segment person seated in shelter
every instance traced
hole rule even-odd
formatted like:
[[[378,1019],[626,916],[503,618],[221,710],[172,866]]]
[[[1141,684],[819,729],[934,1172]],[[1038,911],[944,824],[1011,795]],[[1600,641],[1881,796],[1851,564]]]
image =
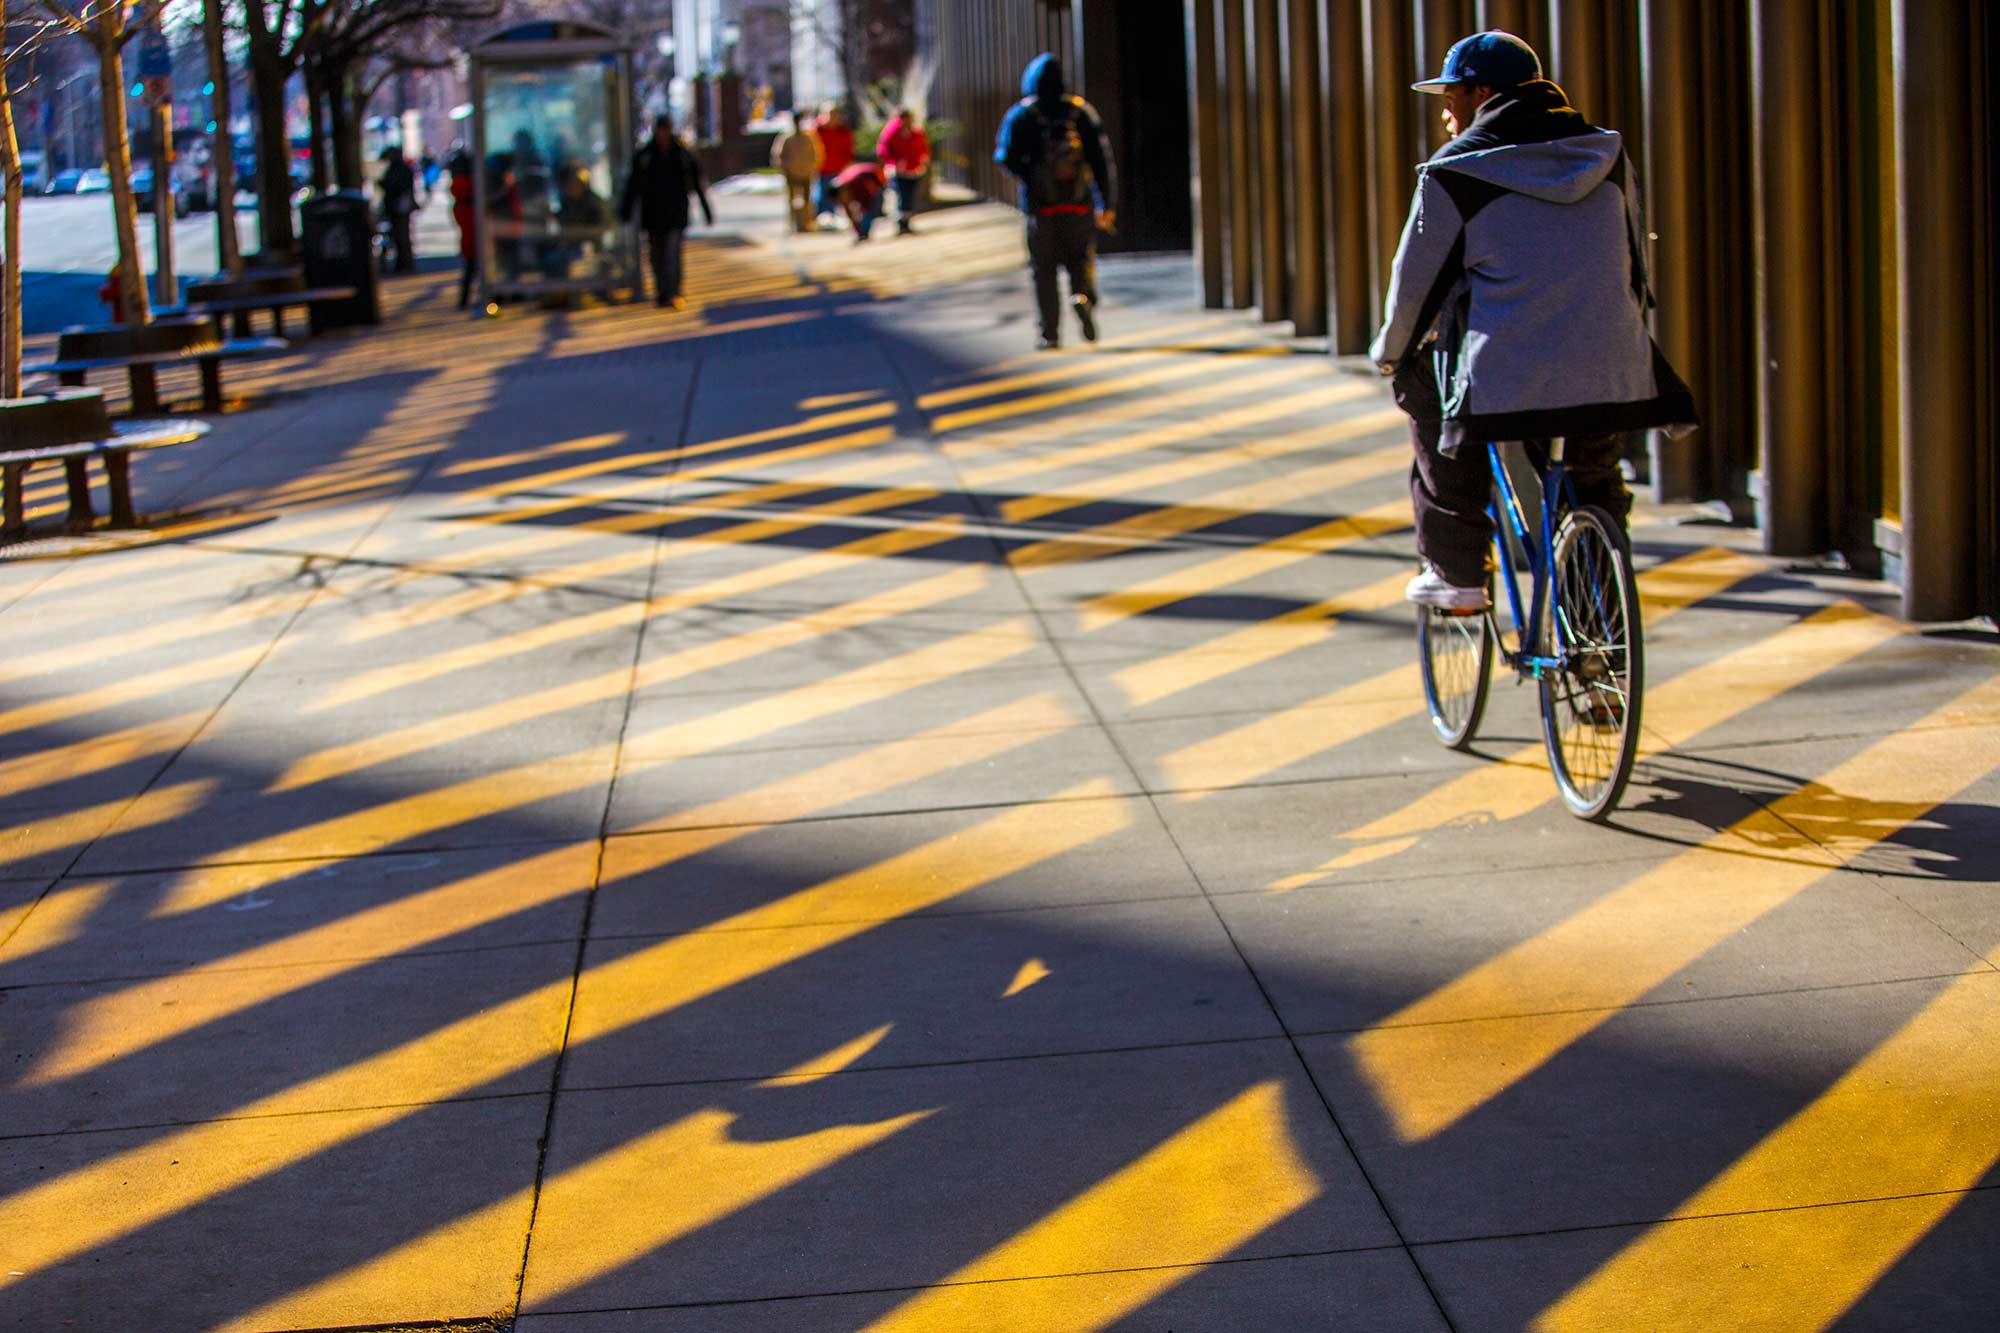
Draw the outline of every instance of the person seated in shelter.
[[[850,165],[834,179],[831,193],[833,202],[848,218],[855,231],[855,244],[868,241],[873,224],[883,215],[886,184],[882,169],[872,162],[857,162]]]
[[[560,179],[556,213],[561,245],[560,263],[567,269],[586,253],[593,252],[601,245],[603,234],[609,224],[609,210],[605,201],[592,190],[589,171],[582,166],[566,168]]]

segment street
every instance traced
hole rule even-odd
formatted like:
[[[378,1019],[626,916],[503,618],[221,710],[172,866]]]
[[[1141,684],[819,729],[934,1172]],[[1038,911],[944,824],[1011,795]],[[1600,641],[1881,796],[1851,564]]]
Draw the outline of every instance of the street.
[[[52,333],[70,325],[105,322],[109,314],[97,294],[118,254],[109,191],[82,195],[28,197],[22,207],[23,295],[23,328],[28,335]],[[208,277],[218,270],[216,215],[204,212],[182,217],[173,227],[176,273],[183,279]],[[138,242],[149,276],[154,270],[154,216],[142,212],[137,218]],[[256,210],[245,207],[238,212],[238,227],[245,252],[256,249]]]

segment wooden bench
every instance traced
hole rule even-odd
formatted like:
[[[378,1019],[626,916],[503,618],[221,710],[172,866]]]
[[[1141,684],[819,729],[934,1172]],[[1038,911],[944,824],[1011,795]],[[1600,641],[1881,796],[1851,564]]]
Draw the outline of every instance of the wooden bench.
[[[156,370],[162,366],[193,364],[200,369],[203,409],[212,413],[222,411],[221,363],[225,360],[273,355],[288,350],[289,343],[279,338],[222,338],[216,319],[209,316],[173,316],[140,326],[124,325],[83,326],[66,329],[58,336],[56,360],[21,367],[24,374],[55,374],[63,386],[81,387],[92,370],[123,369],[128,372],[133,413],[145,414],[159,411]]]
[[[354,287],[306,288],[302,274],[295,269],[246,273],[240,278],[223,278],[191,284],[185,294],[186,305],[175,309],[190,315],[229,316],[232,336],[241,340],[251,337],[251,314],[267,309],[272,315],[274,336],[285,336],[284,312],[286,308],[348,299],[356,295]]]
[[[101,459],[105,471],[114,527],[136,526],[130,488],[130,451],[186,443],[208,433],[207,423],[185,420],[132,420],[110,423],[99,389],[63,389],[51,395],[0,402],[0,524],[0,536],[13,537],[25,530],[24,476],[36,464],[62,462],[66,470],[69,502],[68,529],[73,532],[87,530],[95,520],[86,469],[89,458]]]

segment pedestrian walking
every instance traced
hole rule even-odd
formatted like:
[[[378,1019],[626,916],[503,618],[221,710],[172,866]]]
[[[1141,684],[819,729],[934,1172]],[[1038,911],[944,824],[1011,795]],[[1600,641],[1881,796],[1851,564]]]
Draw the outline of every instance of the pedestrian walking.
[[[1405,589],[1410,602],[1460,612],[1486,608],[1486,555],[1493,535],[1487,443],[1564,439],[1564,463],[1579,505],[1596,505],[1623,524],[1632,503],[1618,466],[1624,432],[1695,423],[1693,396],[1649,339],[1644,312],[1651,305],[1634,168],[1616,132],[1592,126],[1543,71],[1534,49],[1514,35],[1492,30],[1463,39],[1448,50],[1439,76],[1412,86],[1443,97],[1443,119],[1453,138],[1419,168],[1415,199],[1394,261],[1381,329],[1370,351],[1412,419],[1414,462],[1411,485],[1422,570]]]
[[[459,252],[462,262],[458,305],[462,310],[468,306],[472,287],[479,271],[476,225],[475,183],[473,177],[473,165],[469,156],[462,150],[452,154],[448,164],[453,219],[459,232]]]
[[[384,150],[382,160],[384,168],[379,182],[383,211],[388,223],[388,248],[394,255],[391,267],[394,272],[412,272],[416,267],[411,231],[412,218],[417,208],[415,174],[399,147],[392,146]]]
[[[713,226],[714,218],[698,161],[674,134],[671,118],[663,114],[655,120],[651,137],[635,154],[619,204],[619,219],[629,222],[635,218],[646,237],[659,307],[684,307],[682,293],[684,235],[690,219],[689,194],[699,199],[705,222]]]
[[[883,215],[885,181],[881,168],[874,163],[858,162],[852,164],[835,179],[832,199],[846,216],[855,232],[855,244],[862,244],[869,240],[873,225]]]
[[[878,140],[876,157],[879,164],[893,172],[893,181],[898,203],[898,234],[911,234],[920,186],[929,166],[931,152],[928,138],[908,107],[898,107]]]
[[[798,234],[816,230],[814,187],[820,166],[820,149],[816,139],[800,114],[794,110],[792,114],[793,129],[778,137],[773,146],[772,165],[778,169],[785,180],[792,231]]]
[[[1042,350],[1052,350],[1060,346],[1060,310],[1057,269],[1066,269],[1071,300],[1086,342],[1097,339],[1095,253],[1097,231],[1115,227],[1113,162],[1097,114],[1085,100],[1066,94],[1061,66],[1052,54],[1043,53],[1028,64],[1021,81],[1022,100],[1009,110],[1000,127],[994,157],[1019,183],[1019,205],[1027,217],[1027,243],[1036,296]]]
[[[837,104],[827,103],[813,126],[820,150],[819,187],[815,208],[816,215],[822,217],[832,215],[837,207],[833,196],[836,178],[855,162],[854,132]]]

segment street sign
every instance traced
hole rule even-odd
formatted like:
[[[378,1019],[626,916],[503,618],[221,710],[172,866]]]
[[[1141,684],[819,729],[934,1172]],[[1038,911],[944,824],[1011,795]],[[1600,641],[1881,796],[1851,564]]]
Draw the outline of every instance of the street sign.
[[[156,27],[148,27],[142,31],[139,41],[139,63],[138,72],[141,77],[160,77],[171,78],[172,68],[170,49],[163,31]]]
[[[139,41],[138,71],[145,104],[154,108],[171,106],[173,87],[171,54],[165,34],[157,27],[149,27],[142,32]]]

